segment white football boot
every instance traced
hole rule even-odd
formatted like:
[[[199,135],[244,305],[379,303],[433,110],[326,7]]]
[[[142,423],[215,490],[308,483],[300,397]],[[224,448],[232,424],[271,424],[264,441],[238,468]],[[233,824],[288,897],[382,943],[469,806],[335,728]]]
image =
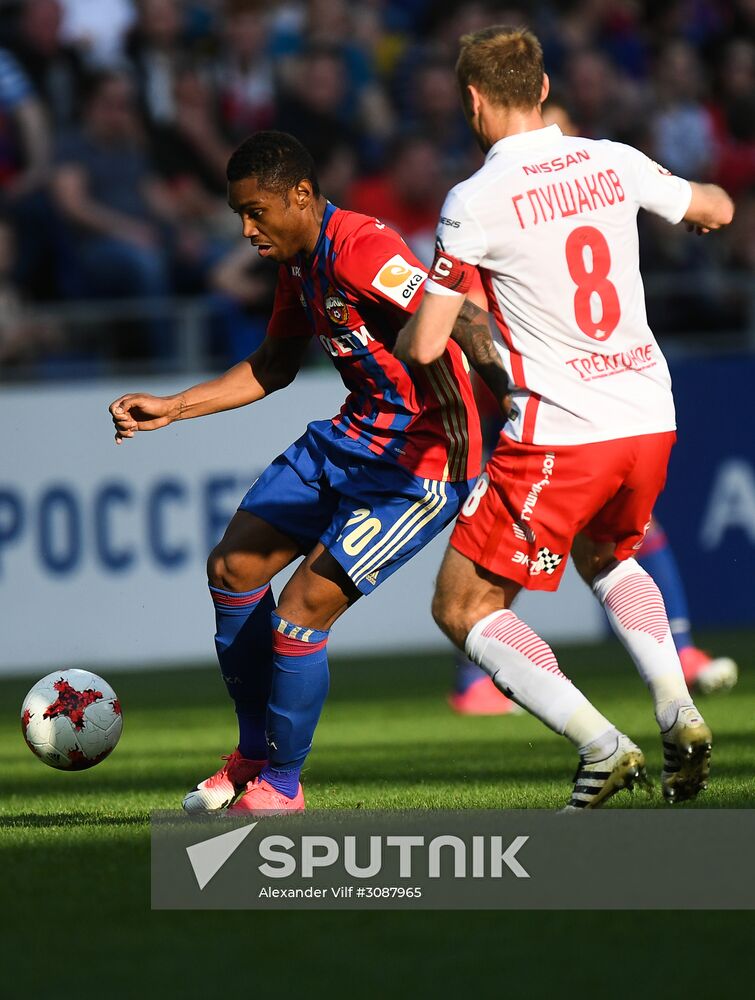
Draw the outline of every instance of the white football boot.
[[[663,796],[668,803],[675,803],[694,799],[698,793],[706,788],[710,769],[712,733],[693,704],[679,709],[674,724],[661,734],[664,757],[664,762],[661,776]]]
[[[249,760],[243,757],[237,747],[231,754],[221,757],[226,762],[217,772],[201,782],[184,797],[182,804],[184,810],[191,814],[207,814],[219,812],[231,805],[240,794],[245,791],[248,783],[257,777],[267,761],[263,760]]]
[[[604,759],[596,762],[588,762],[581,758],[574,779],[574,787],[569,804],[560,811],[569,812],[600,807],[609,798],[621,790],[632,790],[637,783],[649,786],[646,770],[644,754],[626,735],[620,734],[614,751]]]

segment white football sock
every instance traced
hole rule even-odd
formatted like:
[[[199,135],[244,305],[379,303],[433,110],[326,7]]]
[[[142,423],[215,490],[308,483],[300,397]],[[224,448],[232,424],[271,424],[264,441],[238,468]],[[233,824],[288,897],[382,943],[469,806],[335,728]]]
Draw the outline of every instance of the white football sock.
[[[670,628],[661,593],[652,578],[634,559],[614,563],[594,579],[592,589],[604,608],[612,628],[629,653],[653,697],[656,717],[663,731],[673,725],[679,707],[692,704]]]
[[[524,707],[554,731],[567,737],[579,748],[596,742],[612,741],[616,732],[611,723],[599,713],[561,671],[550,647],[510,610],[501,610],[488,615],[475,624],[467,636],[465,647],[467,655],[490,675],[498,689]]]

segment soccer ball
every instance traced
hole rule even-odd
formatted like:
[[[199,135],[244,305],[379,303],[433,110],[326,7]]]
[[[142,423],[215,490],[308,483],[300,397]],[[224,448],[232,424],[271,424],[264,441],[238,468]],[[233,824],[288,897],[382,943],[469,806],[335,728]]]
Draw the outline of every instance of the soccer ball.
[[[109,755],[118,742],[122,728],[122,716],[120,704],[114,691],[103,679],[91,672],[79,669],[70,669],[53,672],[44,677],[33,686],[24,700],[21,711],[21,725],[25,741],[32,752],[41,760],[50,766],[65,770],[82,770],[92,767]]]

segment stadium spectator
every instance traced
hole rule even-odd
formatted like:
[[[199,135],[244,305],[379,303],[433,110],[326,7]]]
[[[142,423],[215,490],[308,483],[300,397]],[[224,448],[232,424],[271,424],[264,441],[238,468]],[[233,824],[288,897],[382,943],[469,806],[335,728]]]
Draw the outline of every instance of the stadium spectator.
[[[237,236],[235,221],[228,211],[224,167],[229,151],[218,125],[212,93],[204,77],[190,64],[178,70],[175,78],[174,117],[172,122],[150,129],[150,156],[155,172],[165,182],[161,192],[163,214],[174,223],[174,278],[177,290],[184,294],[195,294],[206,289],[206,278],[210,270],[227,253],[231,240]]]
[[[242,245],[233,247],[215,266],[209,274],[209,285],[213,292],[212,302],[214,318],[213,356],[225,366],[236,363],[257,349],[264,339],[274,299],[276,270],[262,263],[245,241]]]
[[[751,280],[755,272],[755,184],[750,190],[739,198],[736,216],[732,228],[727,267],[741,280],[734,289],[735,307],[738,311],[738,320],[731,325],[735,327],[739,326],[749,332],[750,344],[755,333],[755,281]]]
[[[401,138],[389,151],[386,169],[379,174],[356,181],[346,198],[350,206],[355,211],[374,216],[399,231],[419,259],[429,266],[432,261],[437,219],[444,195],[445,180],[441,172],[436,146],[429,140],[418,134]]]
[[[459,106],[458,93],[453,74],[453,66],[445,61],[434,58],[418,63],[408,85],[410,100],[406,108],[407,127],[414,133],[421,133],[434,143],[441,168],[450,185],[480,162],[477,148],[471,139]]]
[[[631,79],[641,81],[647,76],[649,55],[646,33],[642,30],[642,8],[635,0],[614,0],[610,4],[594,4],[593,8],[598,17],[597,34],[593,41],[598,42],[616,66]]]
[[[59,129],[70,126],[77,118],[84,86],[85,72],[84,60],[76,47],[64,41],[62,34],[62,9],[60,0],[28,0],[20,9],[9,46],[39,96],[45,104],[53,127]]]
[[[307,50],[297,58],[296,68],[280,100],[277,121],[280,128],[297,136],[311,151],[317,164],[327,155],[334,137],[361,152],[363,137],[357,123],[343,113],[347,82],[344,61],[338,50],[331,47],[317,46]]]
[[[136,17],[135,3],[131,0],[61,0],[63,11],[63,33],[65,40],[73,44],[82,51],[91,66],[102,68],[120,66],[123,60],[123,48],[127,34]]]
[[[748,188],[755,180],[755,43],[744,39],[739,39],[728,44],[723,53],[720,66],[719,99],[713,111],[719,150],[716,179],[735,195]]]
[[[491,11],[491,5],[485,0],[465,0],[465,2],[449,5],[428,5],[424,10],[422,20],[415,33],[415,37],[425,55],[432,55],[453,65],[457,59],[459,36],[478,30],[491,22],[491,14],[495,20],[503,19],[507,23],[525,23],[528,19],[528,13],[525,8],[515,5],[502,5]]]
[[[14,203],[39,189],[47,179],[49,170],[50,136],[44,107],[35,94],[29,80],[14,57],[8,51],[0,50],[0,194],[4,203]]]
[[[348,199],[357,173],[357,161],[355,151],[347,142],[336,140],[324,154],[318,157],[318,169],[321,188],[326,197],[333,203],[342,204],[346,207],[351,209]]]
[[[619,72],[605,55],[597,50],[584,49],[576,52],[568,59],[564,86],[571,102],[575,118],[581,134],[593,138],[610,138],[623,141],[633,136],[641,117],[639,88]]]
[[[292,74],[296,73],[296,58],[312,47],[323,46],[332,47],[340,53],[344,66],[344,86],[341,105],[338,110],[341,116],[353,116],[359,113],[359,93],[374,81],[374,74],[369,53],[354,41],[354,23],[352,13],[345,0],[309,0],[304,6],[304,16],[295,21],[290,19],[278,22],[271,41],[271,52],[277,61],[284,81],[290,83]]]
[[[227,252],[224,169],[229,150],[254,130],[276,127],[293,132],[311,148],[331,198],[373,213],[396,215],[399,206],[385,206],[385,185],[398,168],[389,160],[398,140],[419,135],[433,143],[436,158],[426,177],[440,171],[448,188],[482,162],[461,115],[452,71],[459,36],[492,22],[537,25],[544,40],[554,89],[565,97],[581,134],[628,141],[679,173],[719,182],[738,197],[755,186],[755,6],[748,0],[679,0],[666,4],[572,0],[568,4],[463,2],[436,6],[425,0],[370,0],[361,6],[335,0],[271,3],[253,0],[7,0],[0,26],[0,208],[15,228],[19,284],[32,296],[105,294],[110,285],[87,278],[79,263],[83,242],[91,246],[93,233],[67,219],[63,230],[49,203],[49,147],[68,144],[88,102],[87,75],[98,67],[132,68],[148,142],[135,138],[146,173],[161,178],[160,199],[147,205],[154,241],[147,251],[163,288],[210,295],[205,277]],[[719,306],[723,322],[731,315],[720,296],[696,282],[703,264],[723,287],[727,274],[711,264],[705,240],[688,243],[652,223],[643,225],[645,271],[670,270],[682,288],[651,295],[649,307],[663,332],[710,326]],[[716,242],[722,261],[747,259],[735,230]],[[402,211],[401,229],[418,226],[411,212]],[[133,244],[130,226],[114,238]],[[130,294],[138,296],[145,281],[136,282]],[[702,310],[696,301],[701,295],[710,301]],[[406,231],[421,256],[426,252]],[[413,175],[407,187],[419,188]]]
[[[222,32],[222,47],[213,71],[213,79],[219,103],[221,123],[231,145],[252,132],[270,127],[276,116],[276,88],[273,64],[269,51],[267,17],[269,6],[260,0],[226,0],[224,7],[225,17]]]
[[[16,251],[13,230],[8,221],[0,217],[0,365],[5,366],[34,362],[42,354],[58,345],[58,337],[55,327],[50,323],[45,323],[30,317],[22,295],[14,280],[14,272],[16,268]]]
[[[486,4],[473,0],[448,9],[442,5],[424,10],[420,27],[406,46],[395,68],[391,83],[393,100],[412,130],[418,130],[435,138],[452,172],[450,183],[467,172],[470,166],[466,157],[475,144],[470,138],[458,105],[457,92],[453,71],[460,36],[489,24],[491,15]],[[496,19],[503,17],[512,23],[524,23],[527,19],[523,11],[496,11]]]
[[[722,3],[716,0],[674,0],[670,2],[646,5],[643,12],[644,30],[652,39],[667,41],[675,39],[684,39],[699,48],[715,46],[723,35],[733,33],[735,29],[732,19],[732,2]]]
[[[175,81],[182,54],[182,11],[177,0],[140,0],[138,19],[128,37],[126,50],[136,81],[143,115],[149,127],[172,123],[175,117]]]
[[[212,201],[206,205],[214,211],[218,201],[222,199],[223,215],[227,219],[225,168],[230,148],[221,131],[210,86],[195,66],[189,64],[178,70],[174,82],[174,111],[172,121],[155,127],[151,132],[152,155],[156,169],[181,193],[188,191],[195,197],[205,196]]]
[[[734,269],[755,274],[755,186],[738,203],[738,210],[732,228],[731,253],[730,264]],[[753,311],[751,321],[755,326],[755,302],[752,301],[755,294],[751,289],[750,300],[750,307]]]
[[[709,179],[715,150],[713,126],[710,113],[701,101],[701,91],[704,78],[696,52],[688,43],[678,40],[665,47],[659,55],[656,84],[656,97],[657,111],[654,118],[653,131],[654,152],[657,160],[673,173],[702,180]]]
[[[279,62],[282,85],[301,93],[306,84],[307,60],[301,58],[310,52],[323,52],[329,48],[340,63],[340,101],[332,110],[340,122],[350,121],[361,137],[361,154],[364,162],[370,164],[377,162],[395,126],[393,113],[385,91],[376,78],[373,54],[359,43],[360,33],[356,31],[359,19],[355,11],[343,0],[309,0],[306,6],[306,17],[297,25],[286,24],[275,32],[271,44],[271,51]]]
[[[24,287],[36,287],[38,274],[51,254],[52,227],[49,222],[49,204],[45,189],[49,177],[52,139],[44,106],[35,94],[27,77],[13,56],[0,48],[0,207],[9,218],[15,230],[18,248],[18,279]]]
[[[163,296],[170,290],[168,259],[162,229],[167,202],[147,160],[133,89],[124,75],[105,73],[95,78],[86,104],[83,127],[65,137],[60,143],[53,185],[55,201],[68,226],[73,254],[63,277],[69,293],[94,297]]]

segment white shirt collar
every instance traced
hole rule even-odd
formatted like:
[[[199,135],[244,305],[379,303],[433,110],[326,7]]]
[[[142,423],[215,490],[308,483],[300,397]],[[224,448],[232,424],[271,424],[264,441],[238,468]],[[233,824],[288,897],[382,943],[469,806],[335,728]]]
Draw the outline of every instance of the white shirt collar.
[[[524,148],[544,146],[556,140],[562,136],[562,131],[556,123],[551,125],[502,138],[492,145],[485,158],[486,162],[499,153],[511,151]]]

